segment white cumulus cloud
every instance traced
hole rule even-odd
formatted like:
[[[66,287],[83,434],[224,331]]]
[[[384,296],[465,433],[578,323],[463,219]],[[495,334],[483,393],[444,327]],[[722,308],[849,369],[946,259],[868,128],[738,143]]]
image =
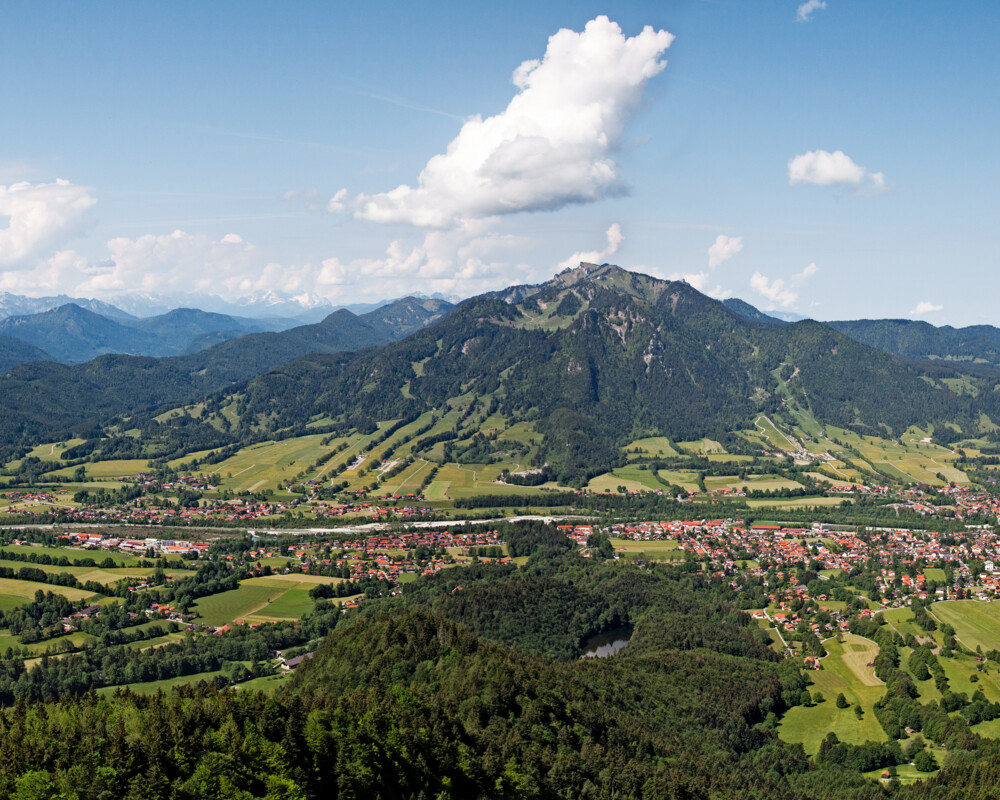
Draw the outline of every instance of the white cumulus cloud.
[[[909,312],[910,316],[919,316],[934,312],[940,311],[943,309],[942,305],[935,304],[929,301],[921,301]]]
[[[169,234],[158,235],[148,234],[132,239],[120,237],[107,242],[109,261],[89,269],[89,276],[76,290],[80,292],[91,292],[99,295],[125,291],[167,292],[172,291],[220,293],[232,288],[246,274],[255,270],[254,246],[235,233],[227,234],[217,241],[204,234],[190,234],[179,229]]]
[[[513,81],[519,90],[502,113],[484,118],[477,115],[465,122],[446,152],[432,157],[420,174],[416,186],[401,185],[387,192],[350,198],[341,190],[330,203],[331,211],[350,210],[359,218],[384,223],[403,223],[426,227],[449,227],[462,218],[481,218],[525,211],[552,210],[569,204],[590,202],[625,192],[614,155],[627,121],[640,103],[648,81],[664,69],[666,62],[660,58],[674,39],[673,34],[647,26],[636,36],[626,37],[618,24],[601,15],[587,23],[582,32],[562,29],[550,37],[543,59],[523,62],[513,73]]]
[[[771,280],[758,271],[751,276],[750,283],[751,289],[759,295],[766,298],[768,302],[764,309],[766,311],[791,307],[797,302],[802,284],[820,271],[816,263],[810,263],[799,273],[793,275],[787,280],[780,278]]]
[[[828,6],[825,0],[806,0],[808,1],[798,6],[796,18],[798,22],[805,22],[809,20],[811,16],[815,11],[824,9]]]
[[[324,260],[318,273],[312,273],[316,292],[323,296],[384,296],[388,280],[401,293],[409,292],[474,294],[501,288],[512,283],[523,282],[533,276],[533,270],[527,265],[510,261],[505,255],[525,244],[519,237],[497,233],[493,229],[496,219],[464,220],[451,229],[428,231],[421,242],[407,244],[398,240],[391,243],[381,258],[362,258],[346,261],[333,257]]]
[[[858,164],[841,150],[831,152],[824,150],[815,150],[793,157],[788,164],[788,175],[790,185],[802,183],[823,186],[840,185],[851,185],[861,188],[867,178],[869,191],[879,192],[885,190],[885,178],[883,172],[869,172],[865,167]]]
[[[736,255],[743,249],[742,237],[731,237],[723,235],[719,235],[708,250],[709,268],[714,269],[722,263]]]
[[[36,183],[22,182],[0,187],[0,220],[8,218],[6,227],[0,227],[0,264],[9,268],[34,267],[38,259],[48,256],[64,241],[82,230],[84,212],[97,202],[88,188],[59,179],[50,183]]]
[[[584,251],[575,253],[559,263],[559,269],[574,268],[582,262],[601,264],[605,262],[607,258],[615,254],[624,240],[620,224],[614,223],[606,231],[607,246],[601,250]]]

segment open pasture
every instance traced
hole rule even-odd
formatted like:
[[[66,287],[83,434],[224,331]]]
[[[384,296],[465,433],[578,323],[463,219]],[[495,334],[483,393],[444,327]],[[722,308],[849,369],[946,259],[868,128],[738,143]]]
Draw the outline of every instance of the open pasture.
[[[137,566],[143,558],[138,556],[125,553],[101,550],[28,544],[22,545],[3,544],[0,548],[7,552],[46,555],[53,559],[67,558],[68,560],[92,558],[97,565],[108,558],[112,559],[117,566],[128,567]],[[37,566],[28,562],[24,563],[29,566]]]
[[[441,466],[436,476],[425,493],[428,500],[445,500],[484,494],[511,495],[529,495],[538,491],[538,487],[527,487],[494,483],[505,465],[501,464],[491,464],[485,465],[448,463]]]
[[[959,640],[972,650],[979,646],[985,651],[996,649],[1000,650],[1000,603],[989,603],[972,600],[949,600],[934,603],[931,609],[934,616],[941,622],[949,624],[954,627]]]
[[[326,437],[320,433],[277,442],[267,442],[247,447],[230,458],[203,471],[216,473],[221,476],[221,487],[235,492],[258,491],[265,489],[276,489],[279,484],[311,466],[318,458],[334,449],[341,440],[335,440],[326,446],[320,443]]]
[[[850,634],[844,634],[842,645],[835,638],[823,642],[829,654],[822,659],[822,669],[807,672],[813,683],[809,691],[822,693],[824,701],[811,707],[796,706],[785,714],[778,729],[779,736],[786,741],[802,743],[808,753],[815,754],[827,732],[832,731],[844,742],[860,744],[866,741],[885,741],[886,736],[876,718],[873,710],[875,702],[885,694],[884,685],[874,675],[874,669],[866,666],[878,653],[878,646],[869,640]],[[851,705],[860,704],[865,713],[859,721],[853,708],[838,709],[835,702],[838,693],[843,693]]]
[[[619,486],[624,486],[627,491],[636,491],[665,490],[664,486],[657,478],[653,471],[641,469],[635,466],[627,466],[615,469],[612,472],[597,476],[590,481],[587,487],[590,491],[601,492],[608,490],[616,492]]]
[[[59,573],[67,573],[73,575],[82,583],[92,581],[106,585],[111,585],[124,578],[146,578],[155,571],[151,568],[125,568],[113,570],[91,567],[72,567],[53,565],[33,564],[29,562],[6,560],[0,560],[0,567],[6,567],[16,571],[24,567],[35,568],[48,574]]]
[[[216,627],[231,623],[238,619],[244,619],[250,614],[264,607],[273,599],[277,599],[286,589],[264,585],[248,585],[244,582],[234,589],[201,598],[192,606],[192,610],[197,614],[201,623]]]
[[[676,443],[675,447],[679,452],[695,455],[704,455],[726,453],[725,449],[720,442],[707,438],[703,439]]]
[[[200,673],[156,681],[128,684],[120,686],[104,687],[96,691],[98,695],[111,695],[118,689],[127,688],[135,694],[155,694],[161,690],[168,693],[174,688],[191,684],[197,684],[203,681],[212,682],[216,677],[225,675],[223,669],[209,672]]]
[[[679,543],[673,540],[639,541],[628,539],[611,538],[611,542],[616,551],[623,551],[624,557],[631,558],[642,557],[649,560],[670,561],[683,560],[683,552],[679,548]]]
[[[94,594],[84,590],[45,583],[4,578],[0,578],[0,595],[13,598],[33,599],[37,591],[49,592],[67,597],[70,601],[76,601],[91,597]]]
[[[146,459],[115,459],[106,461],[88,462],[83,465],[88,479],[111,479],[136,476],[141,473],[150,471],[150,462]],[[50,476],[72,477],[78,467],[65,467],[46,474]]]
[[[760,475],[748,475],[741,479],[738,475],[730,476],[710,476],[705,478],[706,490],[710,491],[722,489],[737,490],[745,486],[748,491],[759,491],[789,489],[801,489],[803,484],[775,475],[764,474]]]
[[[747,499],[746,504],[753,509],[768,508],[783,509],[817,508],[837,506],[847,502],[848,498],[840,497],[796,497],[792,498],[779,498]]]
[[[678,456],[679,454],[667,437],[652,437],[634,441],[626,446],[625,450],[629,453],[639,450],[643,455],[652,456]]]

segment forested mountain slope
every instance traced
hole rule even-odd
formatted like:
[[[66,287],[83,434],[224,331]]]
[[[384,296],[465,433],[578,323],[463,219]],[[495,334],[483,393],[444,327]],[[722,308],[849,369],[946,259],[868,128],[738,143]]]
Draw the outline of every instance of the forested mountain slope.
[[[34,346],[15,338],[0,335],[0,373],[1,373],[18,364],[34,361],[51,361],[52,357],[47,353]]]
[[[249,382],[237,402],[244,420],[268,419],[275,428],[296,424],[317,416],[339,416],[351,424],[404,417],[445,406],[449,400],[468,394],[492,398],[494,410],[510,418],[531,421],[544,437],[543,456],[563,481],[577,482],[614,465],[621,445],[636,437],[658,433],[683,440],[708,436],[719,437],[748,426],[756,413],[778,410],[789,396],[826,423],[897,435],[914,423],[948,420],[969,431],[977,427],[980,411],[1000,420],[1000,408],[993,392],[957,393],[925,370],[859,343],[815,321],[776,325],[750,322],[681,282],[664,281],[606,266],[583,265],[537,287],[520,286],[464,302],[444,321],[395,344],[365,354],[302,358]]]
[[[926,359],[931,358],[982,363],[1000,366],[1000,329],[987,325],[981,325],[958,328],[950,326],[937,327],[923,321],[909,320],[828,321],[827,325],[856,340],[901,357],[915,359]]]
[[[94,426],[120,415],[141,415],[168,404],[190,401],[244,381],[288,361],[312,353],[333,353],[370,347],[392,341],[395,328],[380,315],[373,318],[374,326],[346,310],[339,310],[321,322],[276,333],[249,334],[185,356],[158,358],[109,355],[73,366],[51,363],[22,363],[0,376],[0,390],[4,399],[4,414],[0,416],[0,452],[9,454],[33,442],[62,438],[72,430],[90,434]],[[426,311],[426,319],[435,319],[440,310]],[[415,311],[408,318],[413,326],[419,317]]]
[[[48,311],[24,316],[16,316],[0,321],[0,334],[16,338],[42,349],[57,360],[67,363],[81,363],[105,354],[124,354],[160,357],[180,354],[191,346],[193,341],[207,335],[223,335],[225,339],[254,332],[287,328],[295,323],[273,320],[254,320],[184,308],[149,318],[111,318],[71,303]]]

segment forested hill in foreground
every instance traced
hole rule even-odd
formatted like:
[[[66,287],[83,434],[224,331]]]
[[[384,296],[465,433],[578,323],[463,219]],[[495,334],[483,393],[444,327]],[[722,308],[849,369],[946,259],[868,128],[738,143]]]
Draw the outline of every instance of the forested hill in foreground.
[[[467,394],[490,399],[492,410],[511,420],[530,420],[544,437],[542,455],[562,481],[577,483],[612,466],[620,456],[620,446],[640,436],[663,434],[679,440],[722,436],[751,426],[754,415],[794,403],[824,423],[897,436],[912,424],[947,421],[974,432],[985,415],[1000,420],[1000,401],[993,392],[953,391],[942,379],[958,374],[946,366],[934,373],[861,344],[815,321],[773,325],[748,321],[684,283],[664,281],[609,266],[582,265],[538,286],[521,286],[466,301],[449,318],[400,342],[362,354],[303,358],[257,378],[239,390],[238,409],[243,420],[265,420],[276,429],[323,416],[339,416],[353,425],[373,420],[396,419],[447,406],[449,401]]]
[[[296,327],[279,333],[257,333],[229,340],[196,353],[178,357],[158,358],[108,355],[71,367],[50,362],[22,363],[0,376],[4,412],[0,417],[0,453],[9,454],[34,443],[62,438],[72,432],[90,433],[94,427],[122,415],[141,415],[170,404],[190,401],[242,382],[286,362],[311,353],[329,353],[366,348],[390,342],[413,329],[442,318],[452,307],[443,301],[407,298],[359,317],[346,310],[335,311],[320,323]]]
[[[489,798],[683,800],[863,800],[995,797],[998,744],[974,734],[959,714],[944,736],[949,760],[934,778],[913,787],[864,779],[862,772],[904,760],[898,741],[845,745],[815,758],[777,736],[782,713],[814,699],[796,659],[780,659],[744,608],[767,597],[763,577],[739,583],[705,575],[697,563],[646,566],[584,557],[555,526],[530,523],[503,527],[511,550],[528,559],[524,567],[481,563],[449,568],[406,585],[401,595],[369,602],[345,618],[329,601],[319,600],[300,626],[332,629],[286,683],[270,695],[248,688],[183,687],[176,692],[98,694],[59,664],[88,658],[75,653],[16,679],[49,702],[6,698],[0,717],[0,796],[35,800],[123,798],[149,800],[300,800],[381,798],[403,800]],[[562,652],[563,643],[624,622],[635,624],[631,641],[616,657],[582,660]],[[288,630],[267,627],[226,634],[223,659],[280,643]],[[899,676],[886,685],[886,704],[907,696],[910,678],[894,667]],[[171,658],[194,657],[196,638],[168,646]],[[950,718],[935,704],[915,708],[919,726],[922,711]]]

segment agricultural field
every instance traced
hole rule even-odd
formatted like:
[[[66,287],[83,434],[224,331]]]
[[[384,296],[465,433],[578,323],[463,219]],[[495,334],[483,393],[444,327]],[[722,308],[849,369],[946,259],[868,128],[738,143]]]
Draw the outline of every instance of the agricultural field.
[[[344,439],[336,439],[327,445],[320,445],[325,435],[315,434],[277,442],[267,442],[245,448],[230,458],[203,471],[215,473],[221,477],[220,487],[235,492],[260,491],[264,489],[276,489],[278,485],[310,467],[318,458],[334,449]]]
[[[973,650],[980,646],[983,651],[1000,648],[1000,603],[989,603],[972,600],[949,600],[934,603],[931,610],[936,619],[955,628],[957,638],[967,647]]]
[[[676,448],[679,452],[696,455],[724,454],[726,451],[720,442],[707,438],[698,440],[676,443]]]
[[[82,584],[90,581],[110,585],[124,578],[146,578],[154,572],[154,568],[126,568],[111,570],[92,567],[72,567],[52,565],[34,564],[27,562],[4,560],[0,560],[0,566],[17,570],[26,567],[38,569],[48,574],[57,573],[68,573],[74,575]]]
[[[44,583],[14,579],[0,578],[0,601],[9,602],[8,598],[17,598],[21,600],[15,605],[20,605],[29,600],[33,599],[37,591],[50,592],[67,597],[70,601],[75,601],[90,598],[93,594],[84,590]]]
[[[587,487],[590,491],[599,492],[609,491],[616,492],[619,486],[624,486],[627,491],[637,491],[662,490],[666,488],[651,470],[646,470],[627,466],[616,469],[609,473],[595,477],[589,482]]]
[[[935,637],[918,626],[914,621],[914,614],[909,607],[886,609],[882,612],[884,618],[889,625],[906,640],[912,635],[920,641],[931,639],[938,643]]]
[[[879,653],[875,642],[850,634],[844,634],[842,644],[834,638],[823,643],[829,654],[822,659],[822,669],[807,672],[813,683],[809,691],[822,693],[824,701],[811,707],[798,706],[787,712],[779,725],[778,733],[781,738],[792,743],[802,743],[807,753],[815,754],[827,732],[832,731],[844,742],[858,744],[868,741],[885,741],[886,736],[873,711],[874,703],[884,695],[884,685],[874,674],[873,668],[866,666]],[[835,699],[842,692],[851,705],[860,704],[864,712],[863,717],[858,719],[852,707],[842,709],[836,708]]]
[[[66,558],[71,561],[77,559],[93,558],[96,563],[100,563],[111,557],[117,566],[126,567],[135,567],[144,559],[138,556],[124,553],[99,550],[93,550],[65,547],[54,547],[39,545],[14,545],[4,544],[0,549],[10,553],[18,553],[46,555],[53,559]],[[26,566],[42,566],[35,564],[25,562]]]
[[[201,673],[156,681],[128,684],[118,686],[104,687],[96,691],[100,695],[112,695],[116,691],[127,688],[134,693],[141,694],[155,694],[159,691],[169,692],[176,687],[192,684],[196,684],[205,681],[210,682],[217,677],[226,675],[222,669],[216,671]]]
[[[723,489],[736,490],[746,487],[748,491],[759,491],[789,489],[799,489],[803,488],[802,484],[776,475],[762,474],[764,475],[748,475],[742,479],[737,475],[733,476],[710,476],[705,478],[706,490],[710,491]]]
[[[235,589],[200,598],[191,608],[197,614],[200,622],[206,625],[217,627],[229,624],[238,619],[245,619],[248,615],[261,609],[274,599],[278,598],[285,590],[264,585],[252,586],[243,583]]]
[[[797,449],[796,443],[776,426],[768,417],[762,415],[755,420],[754,424],[757,430],[770,447],[781,450],[792,450]]]
[[[493,464],[483,465],[448,463],[441,466],[435,478],[425,492],[426,499],[436,501],[460,498],[483,494],[528,495],[538,491],[538,487],[527,487],[494,483],[504,468],[503,464]]]
[[[649,456],[661,456],[674,457],[679,455],[678,451],[673,447],[669,439],[665,437],[653,437],[634,441],[624,448],[629,454],[637,450],[642,454]]]
[[[846,497],[795,497],[793,498],[779,498],[747,499],[746,504],[753,509],[768,508],[783,509],[816,508],[837,506],[849,501]]]
[[[127,459],[125,460],[109,460],[93,462],[88,462],[82,465],[85,470],[87,479],[104,479],[131,478],[141,473],[151,471],[150,462],[146,459]],[[50,476],[72,477],[78,467],[65,467],[46,474]]]
[[[419,493],[424,479],[431,471],[435,465],[431,462],[420,459],[416,459],[413,464],[395,477],[383,481],[380,485],[380,492],[405,495]]]
[[[313,608],[314,602],[309,596],[309,590],[317,584],[337,582],[341,579],[290,573],[286,575],[277,575],[244,580],[236,589],[201,598],[193,605],[192,610],[198,614],[200,623],[216,627],[242,620],[250,622],[270,622],[297,619]]]
[[[679,543],[673,540],[638,541],[627,539],[611,538],[611,542],[616,551],[623,551],[623,556],[627,558],[635,558],[642,557],[651,561],[674,561],[683,559],[683,552],[679,548]]]

